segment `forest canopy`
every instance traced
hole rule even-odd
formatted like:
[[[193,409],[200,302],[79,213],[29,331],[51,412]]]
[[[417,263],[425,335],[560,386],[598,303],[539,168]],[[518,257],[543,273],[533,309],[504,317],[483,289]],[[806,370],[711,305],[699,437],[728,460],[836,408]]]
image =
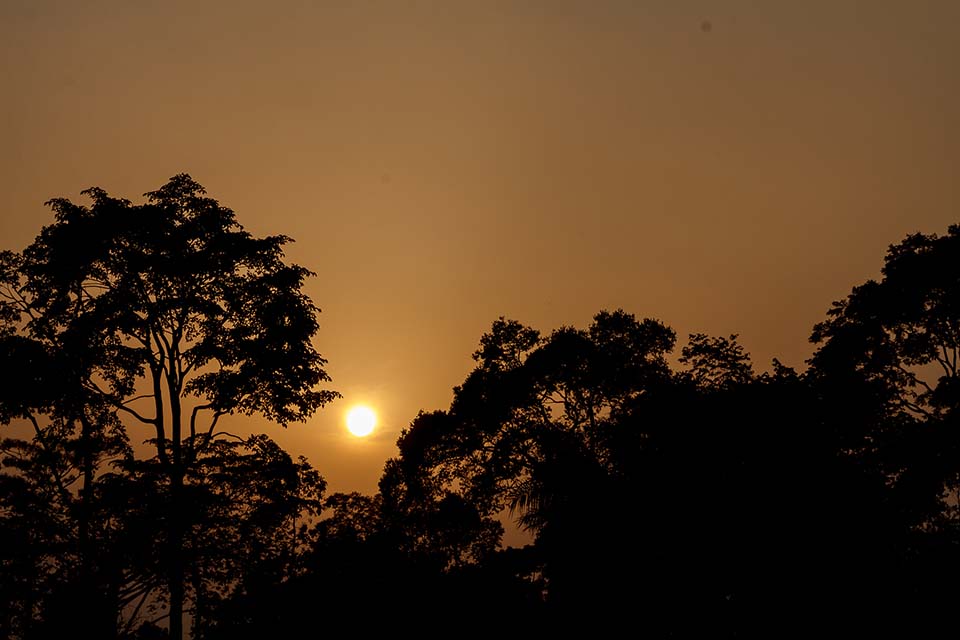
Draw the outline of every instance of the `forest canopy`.
[[[515,633],[632,630],[654,636],[762,636],[821,632],[825,626],[855,635],[920,634],[947,624],[960,589],[960,434],[957,371],[960,321],[960,226],[942,236],[914,234],[889,247],[879,279],[859,284],[812,329],[813,356],[800,372],[775,362],[760,370],[735,335],[677,334],[667,323],[618,309],[598,311],[587,327],[562,326],[546,332],[506,317],[495,319],[473,352],[474,367],[454,390],[449,408],[420,412],[399,435],[396,456],[386,461],[377,494],[327,493],[324,477],[303,458],[295,459],[266,435],[238,436],[222,430],[231,413],[257,414],[281,425],[302,421],[337,397],[314,344],[319,308],[302,292],[309,270],[283,261],[284,236],[253,237],[193,179],[181,173],[137,205],[94,188],[85,192],[91,206],[51,199],[55,218],[25,250],[0,253],[0,419],[4,426],[0,475],[0,635],[12,638],[59,637],[82,625],[89,636],[107,638],[234,638],[293,633],[336,618],[360,631],[414,631],[428,636],[500,630],[508,619]],[[521,548],[503,546],[504,521],[527,531],[532,543]]]

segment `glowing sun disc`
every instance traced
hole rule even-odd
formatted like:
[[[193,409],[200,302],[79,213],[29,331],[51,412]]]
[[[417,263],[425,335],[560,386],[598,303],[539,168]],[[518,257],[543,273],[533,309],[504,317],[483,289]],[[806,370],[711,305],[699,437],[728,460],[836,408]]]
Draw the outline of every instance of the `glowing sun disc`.
[[[372,433],[376,425],[377,421],[376,413],[371,408],[364,406],[357,406],[350,409],[346,417],[347,427],[351,434],[357,437],[365,437]]]

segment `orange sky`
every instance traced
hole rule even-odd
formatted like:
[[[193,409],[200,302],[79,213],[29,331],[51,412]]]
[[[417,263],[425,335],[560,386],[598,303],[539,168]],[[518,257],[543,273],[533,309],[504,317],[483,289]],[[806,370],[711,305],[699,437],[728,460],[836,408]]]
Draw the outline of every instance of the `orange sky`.
[[[762,367],[774,356],[796,367],[809,355],[808,334],[832,302],[878,271],[887,245],[914,231],[939,232],[960,219],[960,3],[953,0],[725,0],[265,2],[0,0],[0,248],[20,250],[53,218],[42,202],[96,185],[134,201],[178,172],[188,172],[255,234],[286,234],[296,239],[287,256],[318,273],[307,290],[323,311],[317,345],[343,398],[305,425],[265,429],[292,452],[307,455],[335,490],[372,491],[398,434],[420,409],[445,408],[471,366],[470,354],[493,319],[503,314],[546,331],[564,324],[585,325],[597,310],[618,307],[667,322],[679,333],[737,333]],[[360,400],[380,410],[382,428],[370,441],[353,440],[343,429],[343,411]]]

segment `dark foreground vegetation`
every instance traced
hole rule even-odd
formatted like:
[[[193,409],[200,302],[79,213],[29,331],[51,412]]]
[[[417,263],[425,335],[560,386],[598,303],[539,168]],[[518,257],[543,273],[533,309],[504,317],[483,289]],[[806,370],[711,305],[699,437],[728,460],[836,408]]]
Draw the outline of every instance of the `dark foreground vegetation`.
[[[456,637],[494,631],[507,637],[579,632],[637,637],[919,637],[954,628],[960,593],[960,383],[956,374],[960,335],[960,226],[941,236],[914,235],[889,248],[881,279],[858,286],[813,329],[814,355],[801,373],[774,362],[771,371],[758,374],[736,337],[691,336],[680,346],[672,329],[656,320],[602,310],[587,328],[562,327],[546,334],[501,317],[480,340],[475,368],[457,389],[449,410],[419,414],[398,440],[399,456],[386,462],[378,495],[326,494],[322,477],[304,459],[294,460],[264,434],[243,439],[217,429],[221,415],[253,412],[280,423],[302,420],[337,396],[323,388],[325,360],[311,347],[317,310],[300,290],[308,271],[282,262],[283,237],[253,238],[188,176],[180,175],[138,205],[91,189],[92,207],[52,200],[56,218],[25,251],[0,255],[0,417],[6,425],[0,482],[0,638],[265,638],[311,630],[318,636],[345,627],[361,638],[380,631]],[[499,515],[507,512],[535,541],[522,549],[502,548]],[[153,433],[148,450],[131,445],[145,427]]]

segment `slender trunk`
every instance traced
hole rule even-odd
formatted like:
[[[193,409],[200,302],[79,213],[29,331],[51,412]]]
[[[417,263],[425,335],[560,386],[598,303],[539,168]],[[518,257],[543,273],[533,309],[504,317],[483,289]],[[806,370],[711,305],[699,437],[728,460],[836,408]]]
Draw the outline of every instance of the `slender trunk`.
[[[79,501],[77,517],[77,528],[79,564],[79,608],[93,618],[92,628],[98,636],[108,640],[117,636],[117,622],[115,614],[115,600],[110,600],[109,593],[101,578],[106,573],[101,563],[96,562],[94,557],[95,549],[91,536],[94,502],[96,463],[97,454],[94,441],[94,426],[86,412],[86,408],[82,405],[77,407],[77,419],[80,424],[79,460],[82,482],[79,492]],[[82,280],[76,283],[74,316],[77,320],[82,316],[84,291]],[[79,375],[75,381],[75,389],[83,388]]]
[[[172,355],[168,376],[168,387],[171,416],[171,482],[169,530],[170,571],[169,576],[170,606],[170,640],[183,640],[183,618],[185,594],[185,576],[183,540],[185,529],[181,515],[182,509],[185,468],[183,464],[181,410],[179,391],[176,381],[173,377],[174,365]]]
[[[166,445],[166,435],[164,425],[164,413],[162,389],[162,368],[158,365],[151,364],[151,368],[155,409],[155,423],[158,457],[159,462],[164,465],[168,464]]]
[[[81,409],[79,420],[81,425],[80,452],[80,465],[82,476],[82,485],[79,492],[78,535],[78,549],[80,564],[79,586],[82,611],[92,618],[93,627],[98,637],[109,640],[118,636],[115,599],[111,599],[112,591],[103,579],[109,575],[109,568],[96,561],[94,557],[95,549],[91,536],[96,462],[96,454],[93,439],[94,426]]]
[[[92,437],[92,426],[86,416],[81,415],[80,420],[81,427],[80,450],[80,465],[82,473],[82,485],[79,491],[80,499],[78,518],[78,549],[80,557],[81,581],[85,588],[90,588],[91,568],[90,521],[93,497],[94,469]]]
[[[171,640],[183,640],[183,615],[185,594],[182,534],[183,528],[178,508],[183,492],[183,475],[179,465],[175,465],[172,469],[168,532],[169,564],[168,583],[170,595],[170,608],[169,627]]]
[[[93,498],[94,467],[94,455],[92,439],[92,425],[86,415],[84,407],[80,406],[78,410],[78,417],[81,427],[80,447],[79,449],[82,484],[79,493],[80,500],[78,522],[78,548],[80,556],[81,587],[86,594],[92,593],[91,567],[90,522]],[[79,321],[83,312],[83,277],[75,283],[75,292],[74,319]],[[73,375],[76,390],[82,388],[81,373],[83,367],[79,367]]]

